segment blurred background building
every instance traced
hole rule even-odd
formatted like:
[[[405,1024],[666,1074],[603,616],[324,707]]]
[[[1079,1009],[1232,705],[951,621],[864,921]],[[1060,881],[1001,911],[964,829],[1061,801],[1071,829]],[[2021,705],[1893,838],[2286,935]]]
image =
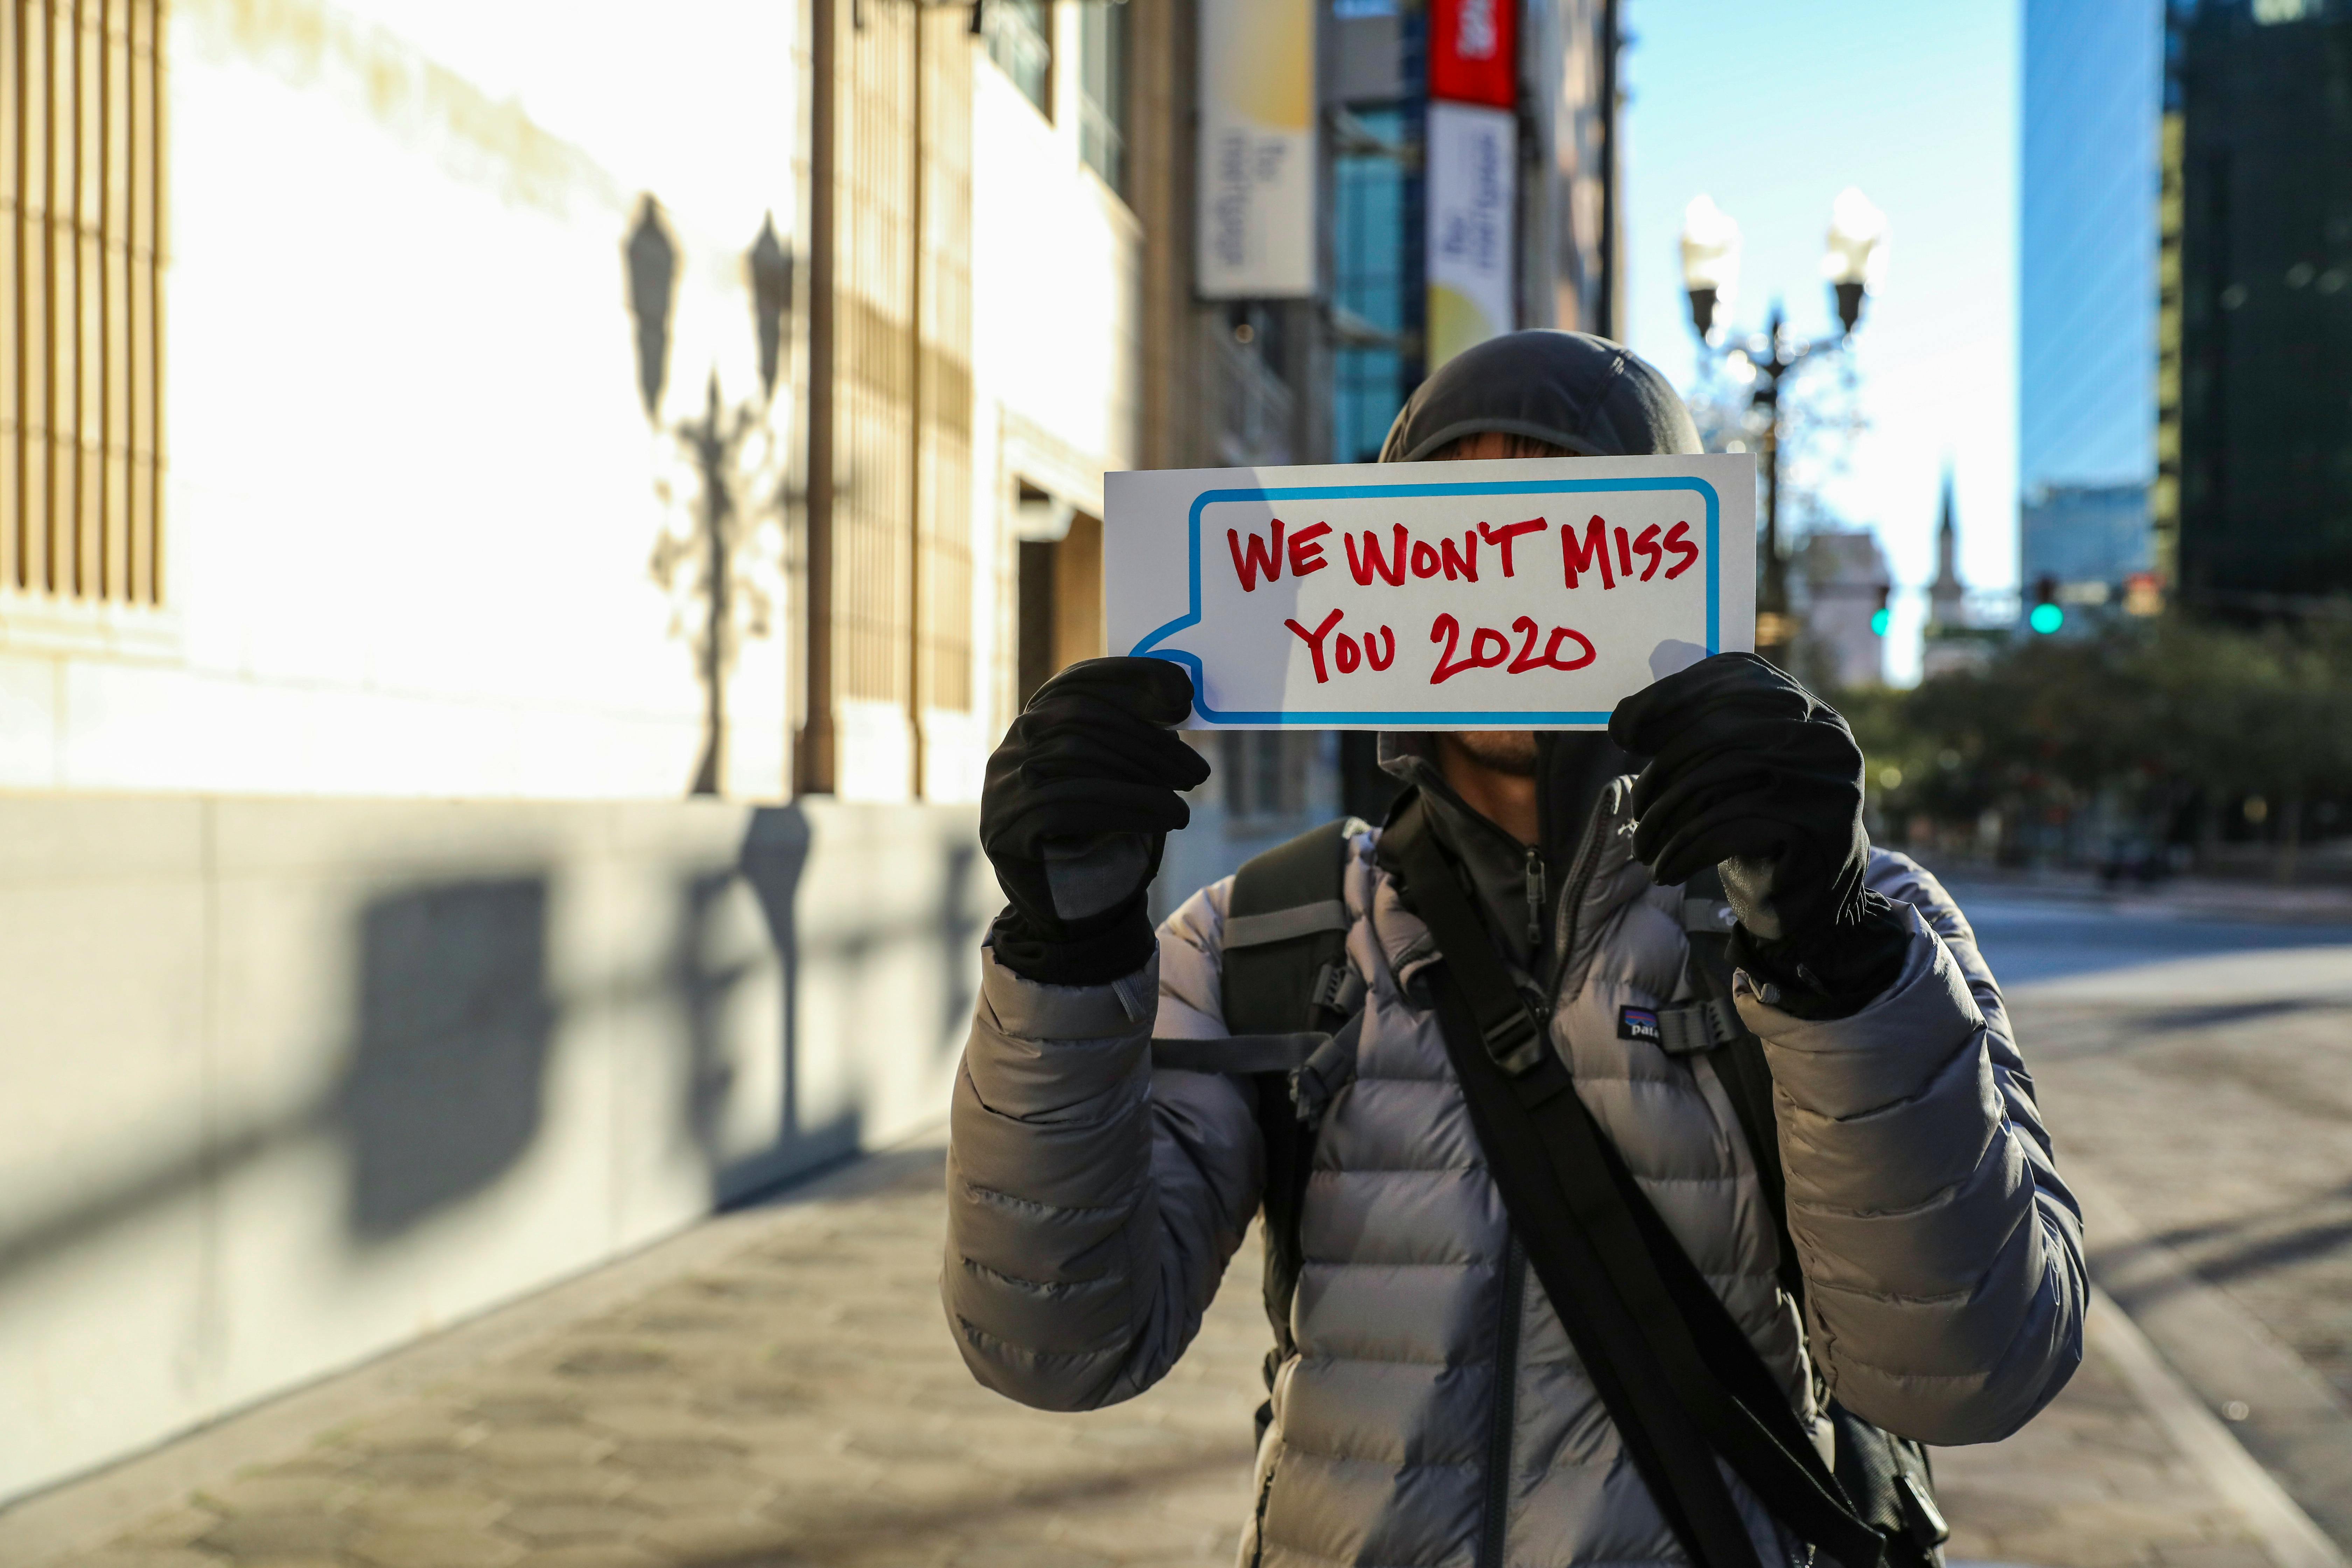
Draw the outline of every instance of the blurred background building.
[[[2052,605],[2033,629],[2086,628],[2116,613],[2153,614],[2168,597],[2200,609],[2244,615],[2299,614],[2352,588],[2352,309],[2342,301],[2352,266],[2352,17],[2336,0],[2124,0],[2092,7],[2031,0],[2024,5],[2019,368],[2021,615]]]
[[[2178,343],[2178,368],[2167,360],[2158,441],[2179,488],[2159,520],[2159,552],[2176,528],[2178,592],[2202,609],[2261,613],[2312,608],[2326,596],[2352,594],[2352,12],[2337,0],[2173,1],[2164,35],[2165,347]]]
[[[2123,599],[2126,579],[2152,569],[2148,495],[2157,472],[2158,115],[2162,86],[2163,0],[2112,0],[2097,5],[2024,0],[2020,157],[2019,381],[2020,577],[2029,605],[2040,596],[2088,611]]]
[[[614,10],[548,47],[545,8],[472,0],[63,1],[0,8],[0,1089],[2,1500],[41,1487],[643,1244],[722,1203],[936,1117],[969,1016],[978,938],[1001,900],[972,837],[982,760],[1024,697],[1063,664],[1101,653],[1102,475],[1120,468],[1348,460],[1370,455],[1410,389],[1445,352],[1521,324],[1615,327],[1616,10],[1608,0],[816,1]],[[1171,899],[1343,806],[1378,811],[1369,736],[1227,735],[1161,884]]]
[[[1791,608],[1803,628],[1797,648],[1797,662],[1801,678],[1825,690],[1874,687],[1885,681],[1884,641],[1892,591],[1891,574],[1876,534],[1869,530],[1822,526],[1809,531],[1796,550],[1790,579]]]

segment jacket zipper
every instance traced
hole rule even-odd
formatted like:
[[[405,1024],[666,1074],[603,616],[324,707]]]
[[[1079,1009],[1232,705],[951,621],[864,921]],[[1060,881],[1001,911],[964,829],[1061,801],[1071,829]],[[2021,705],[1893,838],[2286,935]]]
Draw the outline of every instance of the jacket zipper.
[[[1545,869],[1541,855],[1538,849],[1530,847],[1527,849],[1524,868],[1528,919],[1528,950],[1531,954],[1540,954],[1543,950],[1543,918],[1546,905]]]
[[[1259,1489],[1255,1514],[1254,1544],[1251,1560],[1251,1568],[1261,1568],[1266,1553],[1265,1518],[1276,1471],[1278,1467],[1279,1450],[1270,1463]]]
[[[1503,1568],[1510,1492],[1512,1441],[1516,1419],[1516,1381],[1527,1263],[1525,1254],[1516,1233],[1508,1236],[1498,1315],[1495,1384],[1486,1469],[1487,1487],[1476,1568]]]

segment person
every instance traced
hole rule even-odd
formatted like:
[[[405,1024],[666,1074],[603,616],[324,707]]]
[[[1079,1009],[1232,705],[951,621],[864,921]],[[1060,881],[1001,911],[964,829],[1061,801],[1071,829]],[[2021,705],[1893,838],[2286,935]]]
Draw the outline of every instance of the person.
[[[1760,1358],[1807,1434],[1827,1445],[1830,1401],[1892,1433],[1939,1446],[1999,1440],[2053,1398],[2080,1360],[2085,1288],[2079,1211],[2060,1180],[1998,987],[1948,892],[1907,858],[1869,846],[1861,821],[1863,758],[1842,718],[1753,655],[1722,654],[1667,677],[1619,707],[1607,732],[1383,734],[1381,745],[1515,979],[1531,994],[1583,1106]],[[981,995],[952,1098],[944,1306],[961,1355],[982,1384],[1040,1409],[1095,1409],[1149,1389],[1181,1355],[1265,1196],[1267,1149],[1247,1081],[1211,1071],[1154,1069],[1150,1040],[1230,1035],[1219,990],[1233,879],[1192,895],[1154,933],[1147,888],[1208,766],[1173,732],[1192,696],[1183,670],[1161,660],[1111,658],[1076,664],[1043,686],[988,764],[981,834],[1010,902],[984,942]],[[1264,1566],[1678,1563],[1693,1555],[1629,1455],[1498,1201],[1430,1000],[1430,933],[1368,827],[1347,843],[1345,961],[1362,994],[1351,1079],[1321,1112],[1298,1227],[1303,1261],[1259,1449],[1241,1562]],[[1613,342],[1575,333],[1528,331],[1467,350],[1428,378],[1395,420],[1383,460],[1698,452],[1688,414],[1659,373]],[[1715,865],[1731,903],[1738,1016],[1769,1059],[1801,1308],[1781,1272],[1776,1226],[1721,1088],[1703,1067],[1621,1030],[1623,1016],[1689,995],[1679,885]],[[1738,1520],[1765,1565],[1813,1560],[1787,1522],[1734,1476]]]

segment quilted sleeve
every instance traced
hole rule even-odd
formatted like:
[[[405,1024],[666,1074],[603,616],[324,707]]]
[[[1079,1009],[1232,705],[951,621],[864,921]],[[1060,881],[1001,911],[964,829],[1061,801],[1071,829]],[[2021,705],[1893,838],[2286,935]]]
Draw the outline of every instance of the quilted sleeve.
[[[982,1384],[1030,1406],[1064,1410],[1098,1407],[1134,1396],[1161,1378],[1189,1344],[1261,1197],[1263,1152],[1250,1105],[1234,1080],[1196,1072],[1152,1072],[1148,1042],[1171,986],[1204,1003],[1208,1012],[1179,1006],[1161,1033],[1221,1035],[1214,1013],[1216,920],[1198,894],[1162,927],[1158,957],[1141,972],[1111,985],[1064,987],[1028,982],[983,953],[982,991],[952,1097],[948,1173],[949,1232],[941,1295],[965,1363]]]
[[[1738,996],[1742,1016],[1762,1039],[1772,1070],[1791,1229],[1806,1279],[1810,1337],[1833,1394],[1856,1414],[1901,1435],[1941,1446],[1992,1441],[2012,1434],[2055,1395],[2080,1363],[2086,1283],[2079,1207],[2060,1179],[2000,994],[1963,915],[1934,878],[1903,857],[1874,850],[1868,884],[1907,907],[1913,928],[1908,956],[1895,984],[1852,1017],[1806,1022],[1768,1005],[1744,974]]]

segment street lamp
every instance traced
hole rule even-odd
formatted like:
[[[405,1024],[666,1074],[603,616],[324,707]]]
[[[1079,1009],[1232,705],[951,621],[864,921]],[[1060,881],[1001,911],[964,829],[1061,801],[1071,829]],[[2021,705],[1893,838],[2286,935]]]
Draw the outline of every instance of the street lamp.
[[[1832,286],[1836,311],[1844,333],[1851,333],[1858,324],[1865,295],[1882,288],[1888,256],[1887,222],[1885,214],[1854,187],[1848,186],[1834,199],[1822,268],[1823,276]]]
[[[1719,337],[1715,319],[1717,309],[1728,310],[1735,301],[1742,239],[1738,225],[1703,193],[1693,199],[1686,208],[1680,243],[1681,258],[1694,323],[1703,342],[1711,346]]]
[[[1765,483],[1765,510],[1758,599],[1757,637],[1759,653],[1785,668],[1795,637],[1779,521],[1780,411],[1780,388],[1782,379],[1817,354],[1844,347],[1861,320],[1864,299],[1882,286],[1886,266],[1888,226],[1884,213],[1851,185],[1835,197],[1822,269],[1832,294],[1840,331],[1827,340],[1797,340],[1786,333],[1781,306],[1774,302],[1764,332],[1737,336],[1726,350],[1727,332],[1717,316],[1731,305],[1738,278],[1741,244],[1739,226],[1705,194],[1687,206],[1679,246],[1692,321],[1704,353],[1741,355],[1753,374],[1750,406],[1764,415],[1759,437]]]

